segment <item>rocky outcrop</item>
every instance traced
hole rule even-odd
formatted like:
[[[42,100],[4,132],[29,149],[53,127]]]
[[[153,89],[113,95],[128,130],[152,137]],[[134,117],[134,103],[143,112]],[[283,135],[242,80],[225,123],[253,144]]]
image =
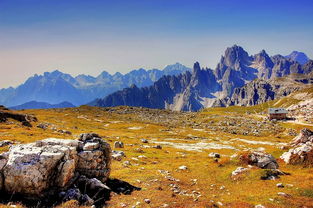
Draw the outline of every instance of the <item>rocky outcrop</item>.
[[[25,114],[16,113],[12,111],[11,111],[3,106],[0,106],[0,122],[5,122],[9,119],[13,119],[22,123],[22,125],[29,127],[32,127],[31,122],[33,122],[37,121],[37,118],[33,116]]]
[[[313,133],[311,130],[307,129],[302,129],[299,135],[292,140],[291,144],[290,144],[292,148],[289,151],[282,154],[281,159],[283,159],[285,163],[294,165],[298,164],[306,166],[313,166]]]
[[[49,138],[28,144],[23,144],[12,146],[9,151],[0,155],[0,190],[7,194],[20,194],[23,198],[36,199],[42,199],[49,196],[57,197],[62,192],[62,197],[65,198],[74,193],[79,193],[70,189],[78,186],[82,181],[93,189],[108,189],[105,183],[110,175],[111,155],[111,150],[110,145],[103,140],[96,134],[82,134],[78,140],[73,140]],[[83,201],[90,201],[87,194]]]

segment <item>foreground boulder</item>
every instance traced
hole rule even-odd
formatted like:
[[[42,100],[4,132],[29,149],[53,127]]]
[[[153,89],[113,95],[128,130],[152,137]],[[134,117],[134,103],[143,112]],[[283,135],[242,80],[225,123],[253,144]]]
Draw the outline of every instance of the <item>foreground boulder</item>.
[[[96,182],[98,187],[106,188],[105,184],[99,186],[99,183],[104,183],[108,178],[110,173],[111,155],[111,149],[109,145],[96,134],[82,134],[78,140],[71,140],[50,138],[38,141],[34,143],[17,145],[11,147],[9,151],[0,155],[0,190],[7,194],[18,194],[26,198],[42,198],[49,195],[58,195],[62,190],[65,194],[76,182],[83,179],[89,184],[93,184]],[[86,195],[83,198],[90,201]],[[71,193],[74,191],[68,191]]]
[[[294,148],[289,149],[289,151],[282,154],[281,158],[285,163],[294,165],[298,164],[306,166],[312,166],[313,164],[313,133],[311,130],[307,129],[302,129],[299,135],[292,140],[291,145]]]

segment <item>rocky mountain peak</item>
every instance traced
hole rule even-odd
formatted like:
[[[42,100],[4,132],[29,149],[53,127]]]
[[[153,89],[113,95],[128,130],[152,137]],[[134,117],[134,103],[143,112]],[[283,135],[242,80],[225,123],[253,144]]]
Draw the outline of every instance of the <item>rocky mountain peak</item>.
[[[261,65],[266,68],[267,67],[273,67],[273,63],[270,57],[266,52],[267,51],[263,50],[258,53],[259,54],[254,55],[254,62],[260,65]]]
[[[201,69],[199,62],[195,62],[193,68],[193,74],[194,74],[200,71]]]
[[[228,66],[234,66],[239,63],[244,63],[251,59],[250,58],[248,54],[242,47],[235,45],[234,46],[227,48],[225,52],[224,59],[224,64],[226,64]]]
[[[302,65],[306,63],[310,60],[306,54],[302,52],[297,51],[293,51],[293,52],[286,56],[284,57],[291,59],[292,61],[296,61]]]

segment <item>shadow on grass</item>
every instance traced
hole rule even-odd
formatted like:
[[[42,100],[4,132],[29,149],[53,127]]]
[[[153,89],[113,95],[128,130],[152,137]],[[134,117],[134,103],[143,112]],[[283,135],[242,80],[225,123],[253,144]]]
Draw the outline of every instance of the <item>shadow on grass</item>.
[[[84,205],[84,197],[86,197],[86,193],[93,201],[93,205],[97,207],[103,207],[106,203],[106,202],[110,200],[112,192],[118,194],[130,195],[134,191],[140,191],[142,188],[134,186],[127,182],[117,179],[108,179],[105,184],[107,188],[96,190],[91,190],[83,184],[75,184],[68,188],[67,190],[71,189],[75,189],[80,191],[81,195],[77,198],[73,197],[73,199],[79,201],[81,205]],[[20,204],[26,207],[35,208],[51,208],[59,205],[65,202],[61,196],[61,190],[49,190],[44,197],[38,198],[30,197],[26,197],[16,193],[10,194],[5,193],[0,191],[0,204],[7,204],[11,203],[16,204]],[[74,196],[76,194],[71,194]]]

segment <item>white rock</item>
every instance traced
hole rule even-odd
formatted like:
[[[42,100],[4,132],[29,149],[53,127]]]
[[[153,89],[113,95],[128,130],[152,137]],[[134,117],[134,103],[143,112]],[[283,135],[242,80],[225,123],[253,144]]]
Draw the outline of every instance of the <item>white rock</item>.
[[[232,172],[232,176],[236,176],[242,173],[247,171],[248,169],[249,168],[237,167],[237,169]]]
[[[151,202],[151,200],[149,199],[144,199],[144,202],[148,204],[152,203]]]
[[[187,170],[188,168],[189,167],[182,165],[184,166],[181,166],[177,169],[182,170]]]
[[[219,153],[211,152],[208,156],[212,158],[220,158],[220,154]]]

